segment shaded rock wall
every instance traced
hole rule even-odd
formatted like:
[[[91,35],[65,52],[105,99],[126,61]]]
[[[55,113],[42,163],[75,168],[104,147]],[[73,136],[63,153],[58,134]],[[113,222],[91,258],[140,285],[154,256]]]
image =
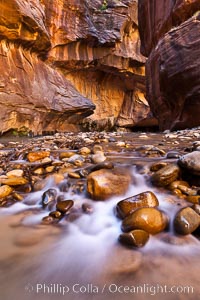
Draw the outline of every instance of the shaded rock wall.
[[[108,129],[116,125],[131,127],[141,123],[151,121],[151,117],[148,104],[145,99],[145,77],[144,64],[146,59],[140,53],[140,42],[137,21],[137,0],[108,0],[105,7],[102,0],[61,0],[57,1],[49,0],[1,0],[0,5],[0,105],[2,115],[0,119],[0,131],[4,132],[10,129],[19,129],[25,127],[37,133],[44,131],[63,130],[71,130],[78,126],[84,118],[94,113],[91,117],[86,119],[82,125],[91,129]]]
[[[182,129],[188,127],[194,127],[200,125],[200,120],[199,116],[200,110],[200,49],[200,0],[158,0],[139,0],[139,24],[141,40],[142,44],[141,48],[142,54],[149,57],[146,64],[147,88],[147,98],[154,115],[158,118],[160,129]]]

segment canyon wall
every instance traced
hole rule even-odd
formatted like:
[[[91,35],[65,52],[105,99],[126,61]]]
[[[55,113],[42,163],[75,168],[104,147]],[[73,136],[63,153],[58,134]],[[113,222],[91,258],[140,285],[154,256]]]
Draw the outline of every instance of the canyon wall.
[[[200,58],[200,0],[139,0],[138,13],[139,11],[139,28],[141,39],[141,51],[143,55],[148,56],[146,64],[146,74],[147,80],[146,84],[147,92],[147,98],[153,113],[158,120],[160,129],[179,129],[195,127],[200,125]]]
[[[99,0],[61,0],[57,1],[49,0],[1,0],[0,6],[0,133],[15,129],[24,131],[31,130],[35,133],[40,133],[44,131],[56,131],[79,130],[80,126],[90,129],[110,129],[116,126],[128,127],[139,126],[149,126],[155,124],[155,119],[151,115],[148,103],[145,98],[145,57],[140,54],[140,42],[138,30],[137,0],[126,0],[122,1],[114,0],[103,1]]]

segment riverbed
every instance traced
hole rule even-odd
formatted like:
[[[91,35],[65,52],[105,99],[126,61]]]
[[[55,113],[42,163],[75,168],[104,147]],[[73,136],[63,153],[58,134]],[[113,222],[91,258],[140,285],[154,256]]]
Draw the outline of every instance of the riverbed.
[[[19,186],[14,186],[15,192],[23,198],[18,200],[11,195],[1,201],[0,214],[0,229],[1,249],[0,260],[1,268],[0,273],[1,293],[2,299],[9,300],[15,297],[23,300],[30,299],[92,299],[154,299],[198,299],[200,294],[199,281],[199,258],[200,244],[198,234],[179,235],[174,232],[173,223],[174,216],[181,207],[192,206],[185,197],[181,198],[174,194],[166,188],[153,186],[150,179],[151,175],[150,169],[151,165],[157,162],[176,163],[179,157],[193,151],[194,144],[200,140],[200,128],[176,132],[154,133],[149,132],[125,133],[81,133],[77,134],[69,133],[21,140],[15,139],[11,141],[0,139],[2,146],[0,150],[1,160],[1,178],[14,169],[24,170],[23,177],[29,181],[30,187],[29,191]],[[169,226],[162,232],[151,236],[147,244],[142,248],[128,247],[119,243],[118,238],[122,232],[121,227],[122,222],[116,215],[115,206],[121,200],[146,191],[154,192],[159,201],[159,209],[169,217]],[[103,201],[92,200],[85,188],[87,174],[81,177],[80,171],[90,169],[100,163],[89,153],[84,156],[83,162],[75,164],[69,161],[70,157],[62,157],[61,153],[73,152],[75,156],[80,154],[80,149],[86,147],[92,151],[95,145],[100,146],[106,161],[112,163],[115,168],[122,168],[131,174],[132,180],[124,195],[114,195]],[[57,221],[47,222],[42,221],[49,215],[49,208],[42,206],[41,200],[48,189],[56,189],[57,196],[72,200],[74,205],[71,211]],[[27,160],[27,154],[31,152],[49,152],[50,160],[37,160],[33,162]],[[87,210],[83,212],[83,202],[88,205]]]

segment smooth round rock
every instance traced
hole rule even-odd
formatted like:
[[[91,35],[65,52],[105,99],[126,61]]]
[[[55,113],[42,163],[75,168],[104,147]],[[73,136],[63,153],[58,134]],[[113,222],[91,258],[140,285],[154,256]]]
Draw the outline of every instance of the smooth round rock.
[[[20,169],[14,169],[14,170],[7,172],[6,175],[8,178],[15,177],[23,177],[24,171]]]
[[[145,207],[155,207],[159,205],[159,202],[157,198],[153,192],[149,191],[147,191],[139,194],[120,201],[119,203],[118,201],[116,208],[118,216],[123,219],[124,218],[132,212],[138,208]]]
[[[200,215],[200,205],[198,204],[194,204],[191,208],[199,215]]]
[[[23,201],[24,197],[21,195],[15,192],[12,194],[12,195],[15,200],[18,201]]]
[[[98,164],[104,162],[106,159],[105,155],[103,154],[105,153],[98,151],[100,152],[98,152],[93,155],[92,156],[91,158],[93,163]]]
[[[146,244],[149,239],[149,233],[146,232],[146,231],[138,229],[131,231],[127,233],[122,233],[119,237],[120,244],[121,243],[129,246],[138,247],[142,247]]]
[[[186,187],[187,186],[178,185],[177,189],[178,188],[183,194],[190,196],[196,196],[197,195],[197,191],[194,189]]]
[[[159,170],[168,165],[168,163],[164,162],[160,161],[162,162],[157,162],[151,165],[150,170],[150,171],[155,172]]]
[[[59,155],[59,157],[61,160],[65,158],[69,158],[75,155],[75,152],[69,151],[64,151],[66,152],[61,152]]]
[[[48,151],[39,151],[37,152],[29,152],[27,156],[28,161],[30,162],[34,162],[50,156],[50,152]]]
[[[55,167],[54,165],[50,166],[49,166],[45,168],[45,171],[48,173],[52,173],[54,171]]]
[[[26,178],[22,177],[9,177],[11,178],[3,179],[4,178],[0,179],[0,183],[3,184],[7,185],[12,186],[24,185],[28,183],[28,180]]]
[[[53,211],[49,213],[49,217],[50,216],[56,219],[60,219],[62,215],[63,214],[59,211]]]
[[[75,172],[71,172],[69,173],[68,174],[68,175],[70,178],[79,179],[82,177],[77,173]]]
[[[121,147],[126,147],[126,143],[122,141],[120,141],[116,143],[116,146]]]
[[[102,169],[91,173],[87,178],[87,191],[93,200],[105,200],[112,196],[125,194],[131,182],[131,177],[129,173],[124,170],[118,169],[110,170]]]
[[[179,180],[175,180],[177,181],[173,181],[168,187],[171,191],[172,190],[179,188],[179,186],[182,186],[189,187],[189,184],[185,181]]]
[[[98,145],[94,145],[93,149],[92,150],[93,153],[95,154],[99,152],[103,152],[103,150],[102,146]]]
[[[167,153],[166,158],[169,159],[175,159],[180,157],[180,153],[173,151],[171,151]]]
[[[87,203],[83,203],[82,205],[82,209],[84,213],[90,214],[93,213],[94,210],[92,205]]]
[[[6,185],[2,185],[4,186],[0,186],[0,199],[2,199],[8,196],[12,193],[13,190],[10,186]]]
[[[88,168],[87,169],[88,172],[91,173],[98,170],[105,169],[112,169],[114,168],[114,164],[113,163],[108,161],[104,161],[104,162],[96,164],[95,166],[92,166]]]
[[[124,219],[122,223],[122,229],[125,233],[126,232],[136,229],[141,229],[151,234],[156,234],[163,231],[166,227],[168,223],[168,219],[166,215],[162,212],[154,208],[139,208]]]
[[[70,209],[74,204],[75,203],[71,200],[65,200],[63,201],[59,201],[56,206],[56,209],[62,213],[65,213],[69,211]]]
[[[35,169],[33,173],[36,175],[43,175],[45,172],[44,168],[38,168],[36,169]]]
[[[45,216],[42,220],[42,224],[47,225],[54,223],[54,218],[51,216]]]
[[[179,158],[178,163],[182,168],[187,170],[189,172],[195,175],[200,175],[200,151],[196,151],[189,153]]]
[[[182,235],[186,235],[191,233],[197,229],[199,227],[200,223],[200,217],[193,209],[189,207],[186,207],[182,209],[176,214],[174,221],[174,228],[177,233]]]
[[[200,204],[200,195],[196,195],[194,196],[187,196],[186,199],[188,202],[195,204]]]
[[[56,199],[57,193],[56,189],[49,189],[43,193],[42,198],[42,203],[43,207],[45,207],[51,202],[55,201]]]
[[[87,147],[82,147],[79,151],[80,154],[85,156],[91,153],[91,150]]]
[[[76,154],[74,155],[69,158],[68,157],[68,162],[74,164],[78,159],[78,161],[82,161],[83,162],[84,161],[84,157],[80,155]]]
[[[158,171],[153,174],[151,178],[152,183],[157,186],[166,186],[173,182],[174,181],[179,177],[180,173],[180,169],[177,165],[173,164],[170,164],[165,167],[162,168]]]

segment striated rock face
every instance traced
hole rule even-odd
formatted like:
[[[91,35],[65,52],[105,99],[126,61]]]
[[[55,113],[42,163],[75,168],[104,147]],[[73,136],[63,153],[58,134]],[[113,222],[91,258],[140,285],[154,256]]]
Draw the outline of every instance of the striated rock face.
[[[147,98],[153,113],[158,118],[160,129],[182,129],[186,127],[192,127],[200,125],[199,112],[200,114],[200,63],[199,59],[200,51],[200,11],[200,1],[196,0],[171,0],[167,1],[163,0],[139,0],[139,25],[142,44],[141,50],[144,55],[149,57],[146,64],[147,86]]]
[[[71,81],[82,95],[90,99],[96,105],[96,109],[93,115],[88,119],[85,122],[89,129],[102,129],[111,127],[114,125],[132,127],[145,120],[153,121],[150,113],[149,106],[144,96],[145,90],[145,72],[144,67],[145,59],[140,53],[140,42],[137,21],[137,1],[133,0],[120,1],[112,0],[107,1],[107,5],[105,9],[102,8],[103,0],[92,1],[86,0],[79,1],[75,0],[65,1],[61,1],[56,6],[54,1],[45,0],[46,13],[47,19],[47,26],[51,36],[52,48],[48,54],[48,61],[53,67],[62,71],[67,79]]]
[[[86,0],[62,0],[58,1],[48,0],[1,0],[0,5],[0,107],[0,131],[5,132],[11,129],[26,130],[30,129],[34,132],[72,130],[78,129],[82,119],[96,112],[81,125],[91,129],[108,129],[114,126],[132,127],[136,125],[145,126],[151,125],[153,120],[145,96],[144,64],[146,59],[140,53],[140,42],[137,21],[137,0],[118,1],[114,0],[108,0],[105,6],[101,0],[90,1]]]
[[[76,123],[82,117],[92,113],[94,106],[90,101],[79,94],[70,83],[61,74],[49,67],[43,62],[37,58],[37,56],[13,44],[3,41],[0,46],[0,67],[1,65],[0,82],[1,120],[1,131],[4,132],[12,128],[18,128],[19,130],[27,128],[38,134],[44,130],[50,131],[61,130],[68,130],[70,124]]]
[[[50,37],[45,25],[45,19],[44,6],[38,1],[13,1],[1,1],[0,6],[0,35],[1,39],[0,48],[0,102],[1,114],[0,123],[1,133],[12,129],[16,129],[24,131],[31,130],[36,133],[40,133],[43,131],[75,129],[71,124],[75,124],[82,118],[92,113],[95,107],[92,102],[81,95],[63,75],[50,67],[39,58],[44,58],[50,48]]]

